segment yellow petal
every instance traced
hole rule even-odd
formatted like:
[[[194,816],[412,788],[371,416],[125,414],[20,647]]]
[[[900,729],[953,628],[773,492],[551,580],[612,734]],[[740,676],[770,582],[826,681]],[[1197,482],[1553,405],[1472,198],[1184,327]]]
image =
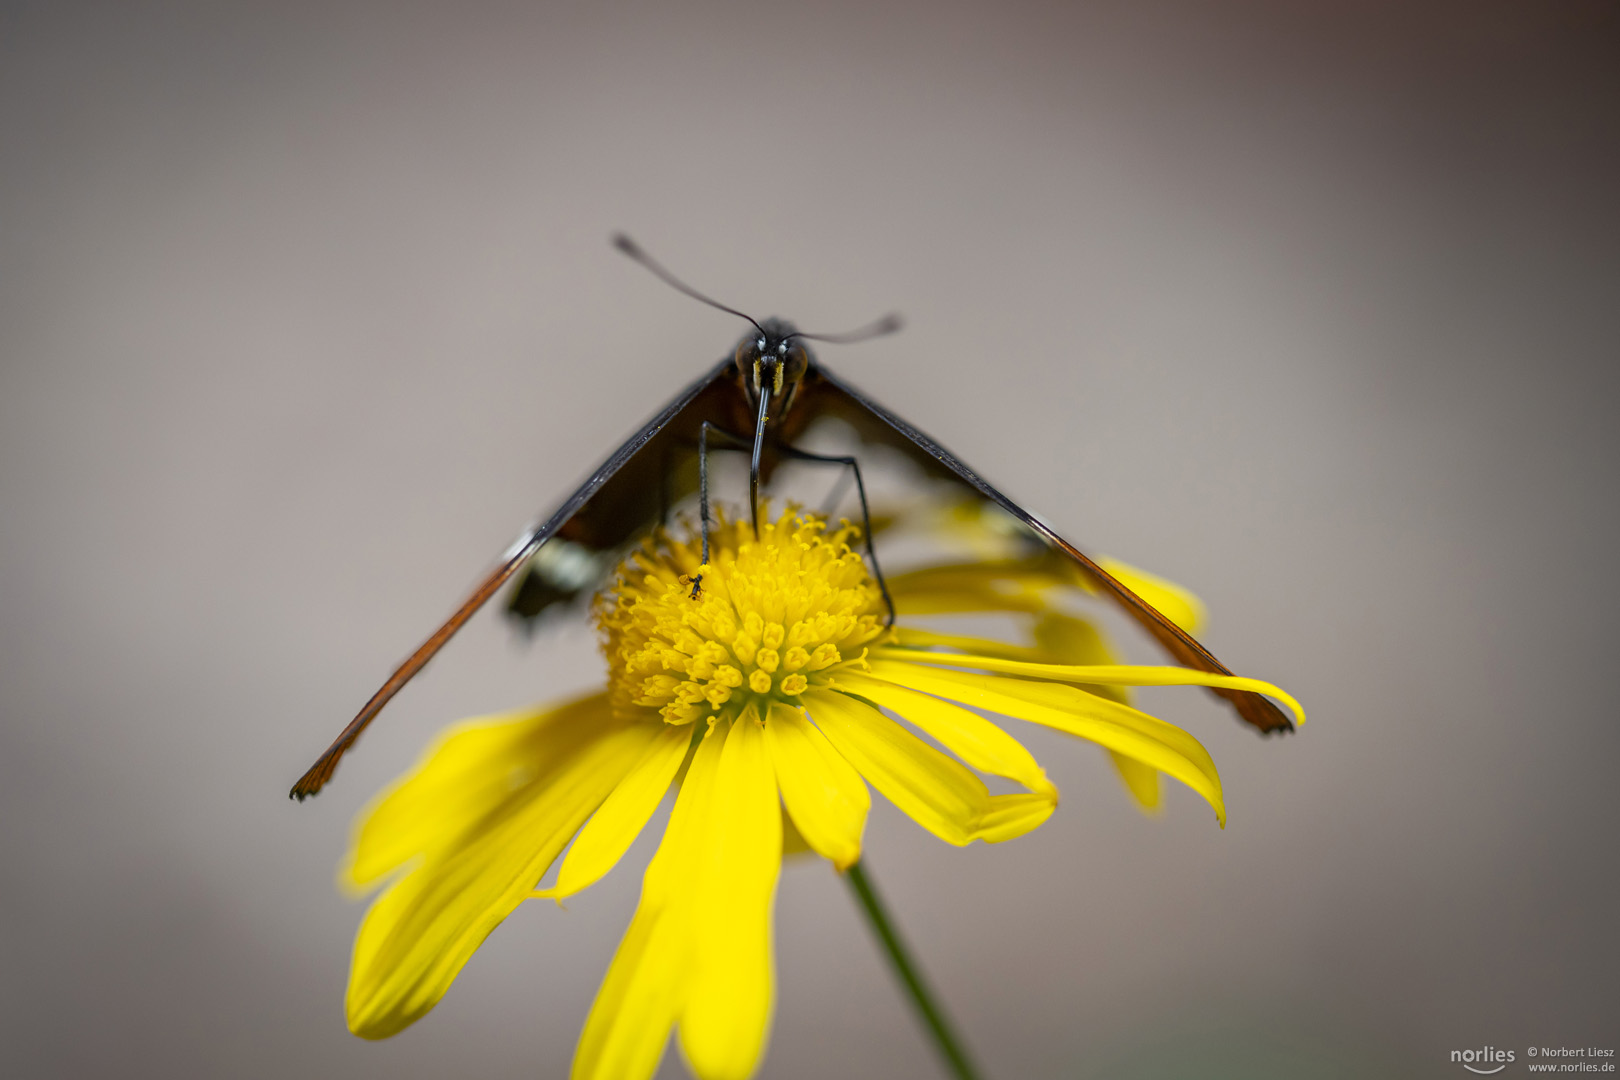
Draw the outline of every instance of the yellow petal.
[[[702,738],[691,759],[660,847],[646,871],[639,907],[607,972],[581,1034],[571,1072],[572,1080],[644,1080],[656,1070],[672,1026],[684,1005],[692,962],[693,935],[686,923],[691,879],[702,859],[710,820],[717,769],[726,738],[724,728],[715,728]]]
[[[946,648],[972,654],[1035,662],[1053,659],[1038,649],[997,640],[966,635],[939,632],[906,626],[896,626],[894,630],[895,640],[900,646],[911,649]]]
[[[1119,662],[1101,628],[1089,619],[1060,612],[1052,611],[1041,614],[1033,623],[1033,647],[993,639],[900,626],[893,630],[895,644],[908,649],[949,649],[960,653],[1041,664],[1095,665],[1115,665]],[[1121,688],[1109,687],[1111,694]]]
[[[991,796],[976,830],[976,837],[991,844],[1025,835],[1046,821],[1054,811],[1057,801],[1055,787],[1046,792],[1023,793]]]
[[[1117,657],[1099,626],[1087,619],[1058,612],[1051,612],[1039,617],[1034,626],[1035,648],[1008,645],[988,639],[897,628],[899,644],[909,647],[943,647],[1003,659],[1090,665],[1117,665]],[[1161,808],[1161,790],[1157,770],[1113,751],[1108,751],[1112,763],[1134,800],[1145,812],[1154,813]],[[1103,684],[1082,687],[1092,692],[1127,705],[1132,704],[1129,689],[1122,686]]]
[[[1118,659],[1101,628],[1088,620],[1053,612],[1043,617],[1035,625],[1034,634],[1038,647],[1048,662],[1082,665],[1116,665]],[[1114,751],[1108,751],[1111,762],[1137,805],[1152,816],[1161,809],[1161,787],[1157,770]],[[1080,688],[1126,705],[1133,704],[1129,688],[1110,684],[1088,684]]]
[[[784,814],[782,819],[783,837],[783,857],[785,863],[789,858],[800,857],[813,857],[819,854],[809,845],[795,825],[791,817]]]
[[[1176,666],[1112,665],[1067,665],[1034,663],[991,657],[885,647],[872,652],[873,658],[899,661],[909,664],[942,665],[1022,676],[1029,678],[1098,685],[1141,686],[1179,686],[1190,685],[1251,691],[1277,699],[1289,707],[1301,725],[1306,718],[1301,705],[1287,692],[1263,680],[1229,675],[1219,675]]]
[[[786,809],[803,840],[813,850],[832,861],[842,871],[860,857],[862,833],[870,805],[870,795],[859,773],[798,710],[774,703],[765,731],[766,741]]]
[[[819,690],[803,695],[809,713],[834,746],[872,784],[917,823],[947,842],[961,847],[977,839],[995,843],[1030,831],[1051,815],[1052,801],[1039,796],[1019,795],[990,796],[982,781],[958,762],[930,746],[865,702],[834,690]]]
[[[931,566],[888,577],[888,586],[897,608],[906,616],[992,611],[1037,612],[1046,610],[1049,605],[1048,593],[1054,588],[1075,584],[1073,576],[1043,556],[1030,558],[989,561],[974,561]]]
[[[977,497],[968,497],[943,506],[930,506],[931,513],[923,514],[912,512],[911,517],[927,529],[930,534],[964,546],[980,559],[1004,558],[1039,542],[1026,526],[995,504]]]
[[[1132,708],[1068,685],[945,670],[887,658],[870,662],[870,676],[969,705],[1049,726],[1083,737],[1181,780],[1207,799],[1224,826],[1225,814],[1218,774],[1206,750],[1187,732]],[[941,654],[927,654],[931,661]]]
[[[1200,599],[1189,590],[1175,583],[1120,561],[1104,556],[1097,560],[1102,569],[1118,580],[1186,632],[1196,635],[1207,622],[1207,610]]]
[[[1036,621],[1033,633],[1038,651],[1044,654],[1048,662],[1076,665],[1116,665],[1120,662],[1100,627],[1091,620],[1061,613],[1049,613]],[[963,649],[971,653],[977,650]]]
[[[604,876],[626,852],[664,797],[692,742],[690,726],[664,726],[641,759],[622,780],[578,834],[563,861],[555,887],[530,894],[537,897],[561,899],[580,892]]]
[[[854,672],[846,672],[838,678],[837,687],[899,715],[932,737],[974,769],[1015,780],[1032,791],[1049,794],[1055,806],[1056,790],[1029,751],[1012,736],[991,721],[949,702]]]
[[[457,840],[461,834],[509,796],[555,748],[560,732],[584,733],[590,721],[582,718],[604,713],[606,696],[599,693],[561,705],[536,707],[461,722],[447,729],[424,753],[414,768],[378,795],[357,815],[349,852],[340,870],[340,885],[354,894],[415,858]]]
[[[1142,809],[1151,815],[1160,810],[1162,797],[1158,771],[1152,767],[1116,751],[1109,750],[1109,757],[1133,798]]]
[[[763,726],[747,711],[732,727],[719,762],[701,870],[692,884],[693,971],[680,1023],[680,1043],[693,1072],[703,1080],[745,1080],[754,1073],[762,1055],[774,1001],[772,953],[772,909],[780,869],[782,837],[780,804]]]
[[[925,567],[889,578],[889,587],[898,608],[907,615],[920,615],[996,611],[1039,613],[1050,609],[1052,589],[1074,587],[1096,592],[1083,573],[1059,551],[1047,549],[1031,555],[1008,558],[988,558]],[[1098,565],[1186,631],[1194,634],[1206,623],[1207,610],[1196,595],[1180,585],[1116,559],[1099,557]]]
[[[576,831],[642,755],[659,730],[652,724],[615,721],[598,696],[524,723],[532,729],[507,747],[525,750],[522,772],[504,775],[509,785],[504,798],[483,798],[488,807],[476,820],[456,816],[450,823],[457,831],[446,841],[445,829],[405,814],[395,824],[415,825],[425,848],[416,867],[385,891],[366,913],[355,942],[346,1005],[350,1030],[365,1038],[381,1038],[399,1032],[434,1006],[482,940],[521,902]],[[434,758],[418,773],[429,781],[437,779]],[[407,845],[379,841],[373,850],[400,849]],[[470,801],[452,803],[453,812],[463,813]],[[487,748],[500,740],[472,740]],[[363,837],[373,827],[369,821],[360,830]]]
[[[648,1080],[658,1068],[679,1006],[686,956],[683,941],[673,934],[661,933],[672,914],[665,908],[649,907],[644,891],[642,903],[619,946],[582,1031],[571,1070],[571,1080]]]

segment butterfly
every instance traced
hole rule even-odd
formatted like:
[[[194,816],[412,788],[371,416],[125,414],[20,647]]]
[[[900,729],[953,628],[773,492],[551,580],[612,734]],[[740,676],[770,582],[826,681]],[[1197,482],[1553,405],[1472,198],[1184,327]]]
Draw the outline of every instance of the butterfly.
[[[1010,499],[932,438],[829,370],[809,349],[808,341],[843,344],[892,332],[900,324],[893,315],[845,335],[805,334],[779,318],[760,321],[694,290],[674,276],[622,233],[612,241],[618,249],[688,296],[748,321],[751,327],[731,353],[688,386],[607,458],[561,506],[520,535],[456,611],[396,669],[288,793],[300,801],[322,790],[341,758],[388,703],[505,584],[528,568],[509,604],[512,613],[529,619],[593,586],[611,557],[664,519],[671,504],[698,488],[706,550],[708,519],[708,453],[714,448],[749,452],[751,510],[757,523],[761,487],[784,460],[805,460],[839,465],[852,469],[866,521],[864,536],[875,579],[882,585],[858,459],[812,454],[794,445],[812,423],[828,416],[843,421],[864,445],[895,449],[929,477],[953,485],[962,496],[998,507],[1042,543],[1068,559],[1091,589],[1112,601],[1180,664],[1205,672],[1231,674],[1205,647],[1037,517]],[[1292,721],[1267,698],[1251,691],[1211,688],[1211,692],[1227,700],[1243,720],[1265,734],[1292,730]],[[700,575],[690,581],[694,596],[702,589]],[[892,623],[893,605],[882,587]]]

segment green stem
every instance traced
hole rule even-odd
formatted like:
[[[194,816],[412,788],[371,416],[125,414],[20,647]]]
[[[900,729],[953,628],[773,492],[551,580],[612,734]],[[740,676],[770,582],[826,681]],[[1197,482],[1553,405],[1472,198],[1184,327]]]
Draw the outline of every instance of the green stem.
[[[978,1080],[979,1075],[943,1010],[936,1002],[920,970],[901,939],[883,903],[866,874],[863,862],[858,861],[842,874],[860,901],[863,912],[883,945],[893,969],[909,994],[913,1004],[935,1041],[939,1051],[957,1080]]]

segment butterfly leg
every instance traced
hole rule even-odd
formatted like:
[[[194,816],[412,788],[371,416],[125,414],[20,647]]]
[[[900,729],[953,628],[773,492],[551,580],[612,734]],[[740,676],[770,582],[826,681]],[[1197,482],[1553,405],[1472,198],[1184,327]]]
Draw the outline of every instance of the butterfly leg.
[[[698,444],[699,486],[701,547],[700,564],[706,566],[709,561],[710,541],[709,536],[708,463],[708,442],[711,432],[728,443],[727,449],[747,450],[750,445],[746,440],[708,421],[704,421],[701,425]],[[691,598],[696,599],[701,593],[702,573],[693,576],[691,587]]]
[[[819,512],[821,517],[830,519],[833,513],[842,502],[853,479],[853,473],[849,471],[840,471],[838,478],[825,499]]]
[[[876,555],[867,496],[859,464],[854,456],[832,456],[816,454],[784,445],[781,449],[783,454],[793,459],[816,463],[841,465],[847,467],[853,475],[861,506],[863,534],[872,571],[883,597],[888,613],[885,629],[892,628],[895,620],[895,607]]]

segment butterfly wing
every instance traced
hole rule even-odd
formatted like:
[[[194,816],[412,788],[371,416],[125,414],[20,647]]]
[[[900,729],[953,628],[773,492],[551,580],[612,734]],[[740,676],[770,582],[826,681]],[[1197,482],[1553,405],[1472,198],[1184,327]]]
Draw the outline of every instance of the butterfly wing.
[[[289,792],[298,801],[318,792],[328,781],[341,757],[383,708],[509,579],[554,537],[591,556],[618,548],[655,523],[663,511],[691,489],[690,473],[700,427],[706,419],[732,429],[752,423],[743,390],[729,377],[733,362],[728,358],[683,391],[619,448],[561,506],[539,523],[524,531],[450,618],[399,666]]]
[[[1093,587],[1116,604],[1182,665],[1210,673],[1233,674],[1196,640],[1037,517],[1018,505],[926,434],[835,375],[815,361],[805,376],[796,408],[800,429],[820,416],[831,415],[850,425],[864,442],[889,446],[899,451],[929,475],[952,482],[999,506],[1047,543],[1067,555]],[[1264,733],[1292,730],[1292,721],[1269,699],[1252,692],[1212,688],[1212,692],[1229,701],[1243,719]]]

